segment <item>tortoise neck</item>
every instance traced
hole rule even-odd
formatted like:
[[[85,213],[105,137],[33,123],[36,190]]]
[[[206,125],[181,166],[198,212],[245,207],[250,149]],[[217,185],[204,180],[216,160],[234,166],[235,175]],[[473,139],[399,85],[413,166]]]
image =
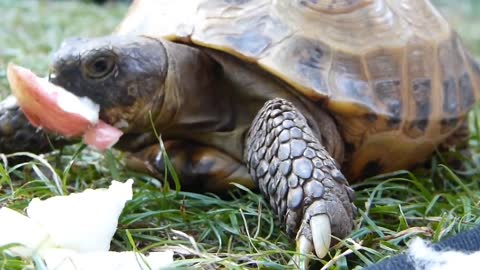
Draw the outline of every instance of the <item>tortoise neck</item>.
[[[168,41],[164,41],[164,45],[166,49],[168,58],[168,73],[165,82],[165,99],[162,107],[157,116],[157,127],[161,127],[162,134],[178,134],[196,132],[207,132],[220,130],[230,122],[229,101],[228,94],[223,91],[218,91],[223,79],[223,72],[221,66],[208,55],[199,49],[194,47]]]

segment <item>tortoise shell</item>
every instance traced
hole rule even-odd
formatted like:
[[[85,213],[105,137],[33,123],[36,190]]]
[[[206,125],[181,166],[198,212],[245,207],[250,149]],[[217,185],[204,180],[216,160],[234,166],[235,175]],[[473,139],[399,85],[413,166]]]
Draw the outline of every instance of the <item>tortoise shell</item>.
[[[411,163],[410,156],[429,152],[463,123],[466,114],[480,96],[480,68],[465,50],[458,36],[428,0],[176,0],[137,0],[116,33],[140,33],[217,49],[254,63],[285,81],[313,101],[326,106],[337,119],[346,142],[355,150],[356,170],[361,170],[373,159],[392,159],[390,153],[406,153],[405,161],[394,164],[388,169],[395,169]],[[384,153],[385,146],[392,148],[392,144],[410,149]]]

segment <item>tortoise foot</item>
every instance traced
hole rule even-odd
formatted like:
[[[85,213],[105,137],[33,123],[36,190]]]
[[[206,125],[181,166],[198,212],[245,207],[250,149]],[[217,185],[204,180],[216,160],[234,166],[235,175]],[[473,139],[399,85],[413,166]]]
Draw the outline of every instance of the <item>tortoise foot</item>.
[[[12,95],[0,101],[0,153],[7,154],[23,151],[38,153],[44,153],[52,150],[52,146],[59,147],[68,144],[66,140],[57,136],[51,135],[48,138],[46,133],[39,129],[31,125],[17,104],[16,100]]]
[[[217,149],[192,142],[180,140],[168,140],[164,142],[164,149],[168,156],[168,160],[158,144],[150,146],[137,153],[129,154],[125,160],[128,167],[131,169],[149,174],[159,179],[167,179],[171,185],[175,185],[172,175],[175,171],[177,178],[180,182],[182,190],[200,192],[211,192],[219,194],[223,194],[227,191],[235,187],[232,183],[237,183],[250,188],[254,187],[252,180],[244,164]],[[167,167],[168,162],[172,165]],[[174,172],[170,170],[174,168]]]
[[[245,156],[250,173],[261,191],[286,229],[287,233],[296,239],[299,254],[310,254],[313,250],[318,257],[322,257],[326,255],[332,242],[330,237],[344,238],[350,233],[355,223],[356,209],[353,204],[354,194],[346,179],[340,171],[336,162],[325,149],[313,134],[304,116],[287,101],[280,99],[275,99],[266,103],[256,117],[247,137]],[[304,264],[305,268],[306,262],[298,262]]]

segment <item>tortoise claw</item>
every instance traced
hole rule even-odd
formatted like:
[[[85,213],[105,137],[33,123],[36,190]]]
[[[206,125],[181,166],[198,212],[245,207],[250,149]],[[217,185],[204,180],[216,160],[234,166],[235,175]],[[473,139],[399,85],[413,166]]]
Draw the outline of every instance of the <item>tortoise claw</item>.
[[[296,244],[296,255],[293,256],[292,260],[289,264],[294,266],[298,269],[304,270],[308,269],[309,263],[309,259],[308,255],[309,253],[310,255],[314,248],[312,244],[312,241],[308,239],[305,235],[300,235],[297,237]]]
[[[328,215],[324,214],[313,216],[309,222],[303,224],[309,228],[301,228],[297,236],[296,245],[296,249],[297,253],[292,259],[291,264],[295,265],[299,269],[308,269],[309,265],[309,256],[314,250],[317,257],[322,258],[328,253],[330,247],[331,239],[331,224]],[[311,235],[308,235],[308,232],[311,232]]]
[[[331,240],[331,225],[329,217],[325,214],[315,216],[310,219],[310,225],[312,236],[313,245],[315,250],[316,255],[320,258],[323,258],[328,252],[330,246]]]

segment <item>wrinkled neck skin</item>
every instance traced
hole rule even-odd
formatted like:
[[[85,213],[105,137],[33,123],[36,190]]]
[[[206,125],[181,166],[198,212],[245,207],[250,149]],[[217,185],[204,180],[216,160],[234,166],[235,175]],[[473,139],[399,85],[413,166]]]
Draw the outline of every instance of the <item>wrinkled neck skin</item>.
[[[137,117],[128,129],[139,133],[134,134],[128,132],[117,146],[121,149],[134,151],[151,144],[158,142],[155,136],[154,129],[163,139],[189,137],[192,133],[206,133],[221,130],[228,125],[231,113],[230,100],[227,93],[218,90],[219,81],[222,80],[222,68],[213,59],[203,52],[195,48],[172,42],[161,40],[167,55],[166,60],[167,72],[162,87],[151,97],[140,103],[144,108],[139,108]]]
[[[161,128],[161,133],[167,136],[186,132],[191,133],[193,129],[196,132],[208,132],[222,129],[228,123],[229,105],[228,94],[218,90],[223,76],[221,66],[205,53],[195,48],[176,43],[165,41],[164,45],[166,49],[168,57],[168,69],[167,78],[165,82],[165,100],[162,108],[157,116],[156,126]]]

